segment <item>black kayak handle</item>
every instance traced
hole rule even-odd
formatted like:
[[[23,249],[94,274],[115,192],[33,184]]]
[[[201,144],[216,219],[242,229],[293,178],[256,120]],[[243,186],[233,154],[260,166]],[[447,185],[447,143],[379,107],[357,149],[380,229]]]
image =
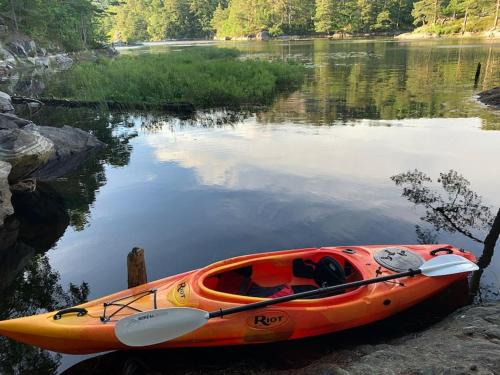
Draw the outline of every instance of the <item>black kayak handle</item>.
[[[438,253],[442,252],[446,252],[446,254],[452,254],[454,253],[452,249],[446,247],[442,247],[431,251],[430,254],[433,256],[437,256]]]
[[[58,320],[62,318],[63,315],[68,314],[76,313],[78,317],[81,317],[87,314],[88,311],[86,309],[82,308],[66,308],[68,309],[64,309],[57,312],[53,317],[54,320]]]

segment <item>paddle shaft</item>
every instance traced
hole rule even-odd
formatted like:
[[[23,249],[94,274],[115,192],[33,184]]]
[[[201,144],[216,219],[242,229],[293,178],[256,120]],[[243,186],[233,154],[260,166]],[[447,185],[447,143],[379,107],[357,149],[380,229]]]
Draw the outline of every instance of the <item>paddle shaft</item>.
[[[324,287],[317,289],[286,296],[266,300],[248,304],[226,309],[222,309],[208,313],[208,319],[219,317],[269,306],[298,299],[330,293],[342,290],[391,280],[408,276],[414,276],[422,273],[421,269],[416,270],[411,270],[401,273],[370,279],[357,281],[349,283],[328,287]]]

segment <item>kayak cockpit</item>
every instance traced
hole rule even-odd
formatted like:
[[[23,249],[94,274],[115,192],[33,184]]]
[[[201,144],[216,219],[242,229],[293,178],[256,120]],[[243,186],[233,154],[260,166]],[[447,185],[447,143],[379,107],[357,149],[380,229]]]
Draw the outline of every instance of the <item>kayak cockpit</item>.
[[[251,260],[242,264],[238,264],[220,269],[206,275],[202,282],[205,288],[218,293],[261,298],[275,298],[317,289],[323,287],[338,285],[363,279],[361,272],[350,262],[340,254],[324,253],[317,253],[307,256],[267,257]],[[344,293],[350,290],[344,290],[331,295]]]

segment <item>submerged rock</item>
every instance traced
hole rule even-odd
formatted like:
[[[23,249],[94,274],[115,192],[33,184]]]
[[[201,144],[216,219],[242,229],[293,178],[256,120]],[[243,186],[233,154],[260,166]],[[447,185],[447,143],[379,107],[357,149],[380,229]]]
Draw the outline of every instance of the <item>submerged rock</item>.
[[[499,86],[486,91],[482,92],[478,94],[479,101],[487,105],[497,109],[500,109],[500,86]]]
[[[20,180],[28,177],[41,167],[47,163],[54,153],[54,143],[37,132],[28,131],[21,129],[7,129],[5,130],[0,130],[0,160],[8,162],[13,166],[8,179],[10,183],[14,183]]]
[[[8,181],[8,177],[11,170],[11,166],[8,162],[0,161],[0,228],[4,223],[4,219],[8,216],[13,214],[14,212],[11,202],[11,194]]]
[[[88,156],[90,152],[105,146],[105,144],[99,140],[93,135],[83,130],[65,125],[61,128],[45,126],[38,126],[34,124],[30,124],[24,127],[24,130],[36,132],[40,134],[51,141],[54,145],[55,152],[49,159],[47,164],[38,169],[33,176],[45,179],[50,179],[59,177],[79,166]]]

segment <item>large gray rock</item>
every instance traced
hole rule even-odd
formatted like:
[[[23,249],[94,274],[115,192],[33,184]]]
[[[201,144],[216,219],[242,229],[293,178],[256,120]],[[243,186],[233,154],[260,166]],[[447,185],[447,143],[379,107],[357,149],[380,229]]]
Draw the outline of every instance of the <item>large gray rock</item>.
[[[8,162],[0,161],[0,227],[3,226],[4,221],[5,217],[13,214],[14,212],[11,202],[11,194],[8,181],[8,177],[11,170],[11,166]]]
[[[1,91],[0,92],[0,112],[3,113],[10,113],[14,112],[14,109],[10,95],[7,94]]]
[[[268,30],[262,30],[256,34],[256,39],[259,40],[265,41],[270,40],[270,34]]]
[[[31,175],[42,166],[45,165],[54,154],[54,143],[37,132],[28,131],[21,129],[8,129],[6,130],[0,130],[0,160],[8,162],[13,166],[9,176],[9,182],[14,183]]]
[[[39,56],[34,58],[34,62],[35,66],[39,66],[45,68],[49,68],[50,66],[50,60],[48,56]]]
[[[38,126],[34,124],[30,124],[24,127],[24,130],[37,132],[54,143],[55,152],[51,157],[46,165],[39,169],[33,176],[45,179],[50,179],[59,177],[76,168],[85,160],[92,151],[102,148],[106,145],[93,135],[83,130],[65,125],[61,128],[45,126]]]
[[[0,113],[0,130],[11,129],[16,129],[21,128],[31,123],[31,121],[17,117],[16,115],[9,113]]]
[[[56,67],[61,70],[65,70],[70,69],[74,62],[72,58],[71,58],[66,54],[58,54],[53,57]]]
[[[499,109],[500,109],[500,86],[480,93],[478,95],[479,100],[483,103],[494,108]]]
[[[14,55],[0,44],[0,62],[1,62],[0,66],[4,67],[11,66],[15,66],[16,64],[16,59]]]
[[[35,42],[29,37],[23,34],[19,33],[12,33],[7,37],[6,42],[6,47],[14,54],[20,57],[32,57],[36,56],[37,52],[37,47]]]

